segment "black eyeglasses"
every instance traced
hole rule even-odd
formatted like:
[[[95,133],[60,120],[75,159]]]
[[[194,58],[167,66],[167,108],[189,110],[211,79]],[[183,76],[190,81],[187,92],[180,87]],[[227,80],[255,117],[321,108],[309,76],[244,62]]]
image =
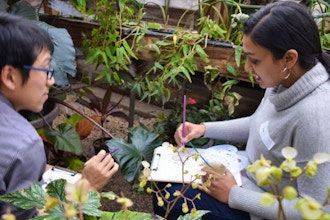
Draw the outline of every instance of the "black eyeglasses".
[[[32,66],[24,65],[23,68],[29,70],[35,70],[42,71],[46,72],[47,76],[47,80],[51,80],[53,76],[54,72],[54,70],[51,66],[49,69],[45,68],[34,67]]]

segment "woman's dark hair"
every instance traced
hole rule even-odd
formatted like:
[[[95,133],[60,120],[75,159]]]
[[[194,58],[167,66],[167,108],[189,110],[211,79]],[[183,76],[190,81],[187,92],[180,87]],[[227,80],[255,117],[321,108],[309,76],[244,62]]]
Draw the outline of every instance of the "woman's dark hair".
[[[323,64],[330,74],[330,55],[322,51],[318,28],[308,9],[305,5],[289,1],[285,1],[283,2],[276,2],[267,5],[258,11],[249,18],[245,24],[243,31],[245,35],[249,35],[255,43],[270,50],[275,58],[278,59],[282,58],[289,49],[295,49],[299,55],[298,61],[303,68],[309,69],[315,65],[318,60]]]
[[[23,83],[25,83],[29,76],[29,70],[24,70],[23,67],[25,65],[32,65],[35,61],[42,50],[48,50],[52,55],[54,48],[54,46],[52,42],[48,33],[40,27],[28,19],[7,13],[2,12],[4,13],[0,13],[0,72],[5,65],[11,65],[16,68],[19,68],[21,71],[23,79]]]

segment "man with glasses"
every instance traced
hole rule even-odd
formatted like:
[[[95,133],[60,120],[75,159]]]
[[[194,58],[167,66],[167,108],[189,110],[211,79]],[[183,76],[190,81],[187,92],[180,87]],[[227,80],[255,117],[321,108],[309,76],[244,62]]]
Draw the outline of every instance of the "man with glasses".
[[[55,83],[53,76],[53,70],[51,66],[51,56],[54,49],[53,44],[48,34],[42,29],[28,20],[5,13],[0,13],[0,195],[6,194],[13,191],[28,187],[34,182],[39,184],[43,184],[42,176],[46,167],[46,160],[43,143],[40,137],[32,125],[23,117],[17,112],[21,110],[27,110],[38,112],[42,110],[44,102],[48,99],[49,88]],[[82,175],[90,182],[91,189],[96,190],[101,189],[118,170],[118,164],[116,164],[110,154],[107,156],[105,150],[101,152],[86,162]],[[22,210],[8,204],[0,202],[0,219],[9,207],[12,213],[19,219],[28,219],[39,214],[36,209],[28,210]]]

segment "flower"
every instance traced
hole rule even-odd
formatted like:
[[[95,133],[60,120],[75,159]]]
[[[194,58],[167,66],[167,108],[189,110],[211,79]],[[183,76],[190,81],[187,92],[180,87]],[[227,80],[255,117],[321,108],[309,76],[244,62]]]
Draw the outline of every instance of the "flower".
[[[191,105],[195,105],[197,103],[196,100],[190,97],[188,97],[188,103]]]
[[[65,191],[67,194],[67,198],[68,200],[80,203],[84,203],[87,202],[88,198],[89,187],[90,185],[87,179],[83,178],[81,179],[80,179],[74,184],[67,182],[66,186],[65,187]]]

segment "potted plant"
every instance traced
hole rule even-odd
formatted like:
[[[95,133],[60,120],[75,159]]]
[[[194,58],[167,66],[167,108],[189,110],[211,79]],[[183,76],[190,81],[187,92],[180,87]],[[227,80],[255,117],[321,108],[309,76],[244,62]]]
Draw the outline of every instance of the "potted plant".
[[[122,118],[128,121],[128,117],[127,114],[120,110],[117,110],[118,105],[119,105],[123,98],[123,96],[115,103],[112,102],[111,99],[113,91],[113,88],[109,86],[105,92],[102,99],[99,99],[94,93],[90,87],[84,87],[80,89],[80,92],[78,92],[78,98],[77,102],[88,108],[93,111],[96,115],[90,116],[102,126],[103,128],[105,123],[109,116],[117,117]],[[102,131],[102,137],[96,139],[93,143],[94,149],[96,154],[102,149],[109,153],[109,150],[105,142],[115,137],[111,136],[106,136],[106,132]],[[88,136],[92,128],[90,120],[85,118],[77,122],[76,129],[87,131],[83,136]]]
[[[155,23],[145,23],[143,20],[144,11],[146,6],[143,4],[134,4],[130,1],[126,0],[119,3],[115,1],[106,2],[102,1],[96,1],[98,6],[94,11],[95,19],[99,22],[99,26],[92,31],[92,35],[84,41],[84,45],[87,55],[86,61],[92,63],[101,68],[96,80],[104,78],[110,84],[132,89],[141,99],[156,100],[161,103],[168,101],[171,97],[171,93],[170,86],[180,88],[184,79],[191,84],[191,75],[194,75],[197,70],[206,70],[202,67],[212,68],[206,65],[210,62],[209,56],[206,51],[207,46],[212,44],[233,49],[232,43],[217,40],[213,42],[209,39],[216,39],[222,37],[227,30],[227,24],[219,25],[204,14],[205,7],[209,7],[219,12],[215,6],[216,0],[211,3],[202,2],[198,6],[202,8],[198,11],[200,15],[199,22],[199,27],[196,31],[183,28],[180,24],[189,10],[188,8],[179,20],[176,28],[169,32],[162,34],[149,30]],[[132,67],[132,60],[148,60],[154,63],[151,67],[133,75],[131,71]],[[208,75],[206,83],[211,85],[219,72],[219,67],[213,67],[212,76]],[[235,48],[227,58],[226,63],[231,62],[235,65],[240,63],[240,55],[236,56],[237,60],[233,62],[234,58]],[[236,51],[238,55],[240,50],[238,47]],[[223,69],[227,71],[228,67],[226,65]]]

